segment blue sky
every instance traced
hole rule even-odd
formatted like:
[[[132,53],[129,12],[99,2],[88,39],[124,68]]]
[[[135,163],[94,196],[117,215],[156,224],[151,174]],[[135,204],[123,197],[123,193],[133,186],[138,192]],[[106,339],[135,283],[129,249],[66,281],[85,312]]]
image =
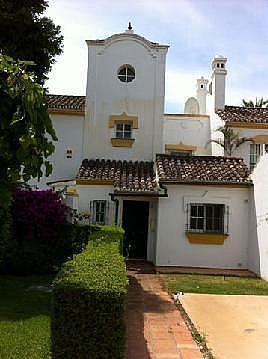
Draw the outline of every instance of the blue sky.
[[[268,98],[268,0],[131,0],[50,0],[47,15],[51,17],[55,23],[61,26],[64,37],[64,54],[57,58],[57,62],[53,67],[47,83],[50,93],[63,94],[84,95],[86,86],[87,54],[86,39],[104,38],[124,31],[131,20],[135,33],[141,35],[152,41],[170,45],[167,56],[166,79],[166,112],[182,112],[185,100],[189,97],[195,95],[195,88],[196,78],[203,76],[209,78],[211,73],[210,66],[212,58],[216,55],[222,55],[228,58],[227,71],[226,105],[241,105],[242,98],[254,100],[256,96]]]

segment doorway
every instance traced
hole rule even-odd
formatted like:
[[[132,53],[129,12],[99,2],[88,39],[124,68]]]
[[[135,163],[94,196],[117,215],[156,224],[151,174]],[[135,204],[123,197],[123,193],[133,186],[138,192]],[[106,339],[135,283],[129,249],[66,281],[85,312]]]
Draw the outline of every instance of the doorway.
[[[141,201],[123,200],[123,227],[125,231],[124,250],[125,255],[129,258],[142,259],[147,259],[147,247],[148,229],[149,207],[149,202]]]

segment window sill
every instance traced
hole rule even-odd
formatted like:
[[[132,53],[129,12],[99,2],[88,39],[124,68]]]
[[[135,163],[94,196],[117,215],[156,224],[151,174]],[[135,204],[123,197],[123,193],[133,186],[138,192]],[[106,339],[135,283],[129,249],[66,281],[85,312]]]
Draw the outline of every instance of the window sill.
[[[195,244],[207,244],[220,245],[224,244],[225,239],[228,237],[228,234],[220,233],[201,233],[186,231],[186,235],[190,243]]]
[[[134,142],[135,142],[135,139],[127,139],[115,138],[111,138],[111,142],[113,147],[132,147]]]

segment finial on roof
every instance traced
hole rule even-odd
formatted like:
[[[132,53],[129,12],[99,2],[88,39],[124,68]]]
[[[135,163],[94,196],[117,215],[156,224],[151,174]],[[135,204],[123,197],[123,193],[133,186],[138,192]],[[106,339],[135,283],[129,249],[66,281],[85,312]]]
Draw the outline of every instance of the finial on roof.
[[[128,33],[133,33],[134,32],[130,21],[128,24],[128,27],[126,31]]]

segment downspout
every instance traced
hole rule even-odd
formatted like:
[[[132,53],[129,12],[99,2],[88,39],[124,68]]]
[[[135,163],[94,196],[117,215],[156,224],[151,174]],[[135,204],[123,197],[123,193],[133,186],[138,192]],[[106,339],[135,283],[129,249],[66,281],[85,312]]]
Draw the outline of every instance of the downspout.
[[[160,182],[159,185],[160,189],[165,191],[163,192],[165,193],[159,194],[159,197],[168,197],[167,189],[168,191],[167,186]]]
[[[119,205],[119,201],[116,197],[115,199],[115,194],[111,193],[111,195],[110,193],[111,199],[114,203],[115,201],[115,224],[118,225],[118,221]]]

